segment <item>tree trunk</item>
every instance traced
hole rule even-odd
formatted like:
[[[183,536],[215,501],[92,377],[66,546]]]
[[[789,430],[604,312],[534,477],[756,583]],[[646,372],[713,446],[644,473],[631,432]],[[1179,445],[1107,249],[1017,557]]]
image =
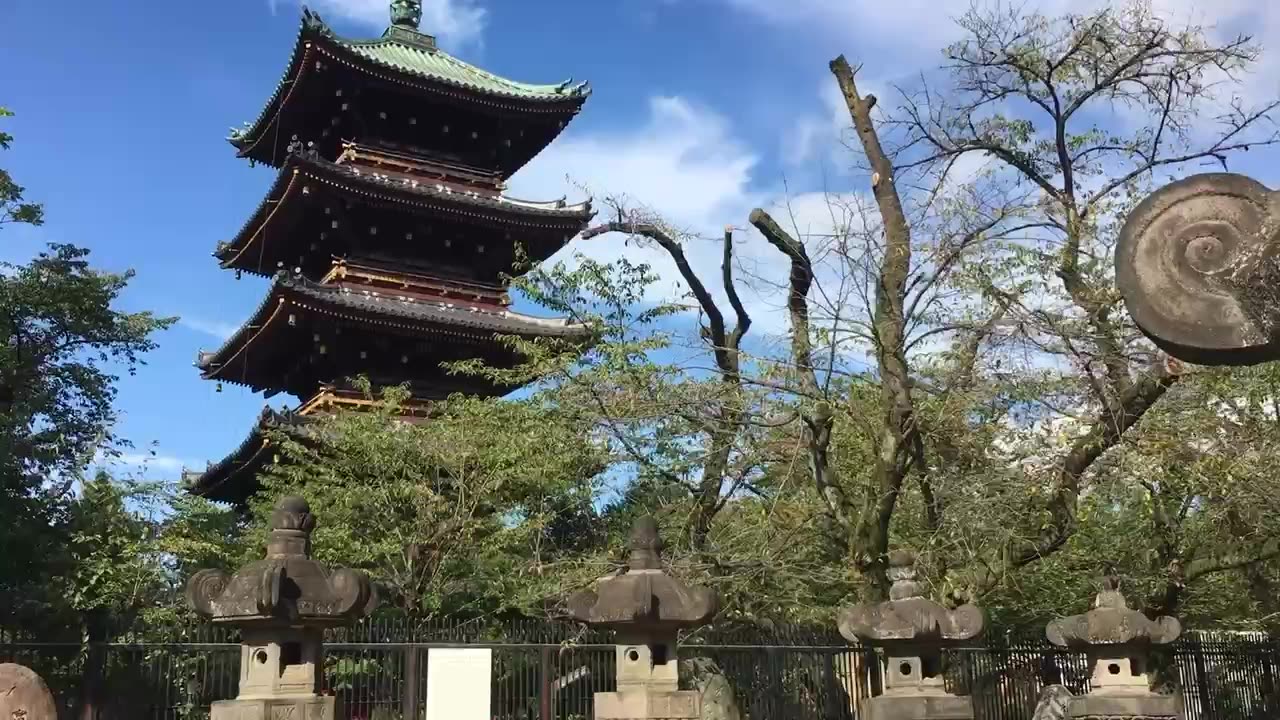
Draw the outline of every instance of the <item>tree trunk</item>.
[[[105,720],[103,716],[105,696],[103,689],[105,681],[107,644],[109,640],[108,614],[99,608],[86,613],[84,617],[84,636],[87,646],[87,652],[81,676],[81,680],[74,713],[75,720]]]
[[[873,315],[873,340],[884,406],[883,428],[877,442],[878,450],[871,474],[870,491],[859,518],[853,545],[855,566],[866,576],[872,598],[885,599],[888,593],[887,564],[891,523],[896,504],[913,457],[923,457],[923,444],[915,422],[905,344],[906,327],[904,305],[912,252],[910,229],[896,186],[896,169],[882,146],[870,113],[876,102],[873,96],[862,97],[856,87],[855,74],[843,55],[829,63],[872,171],[872,188],[884,228],[885,248],[880,262]]]

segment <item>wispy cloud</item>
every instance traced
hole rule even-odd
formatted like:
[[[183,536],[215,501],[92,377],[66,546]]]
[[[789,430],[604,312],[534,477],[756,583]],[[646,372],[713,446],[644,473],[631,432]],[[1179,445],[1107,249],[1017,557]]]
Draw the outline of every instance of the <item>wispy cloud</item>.
[[[231,337],[239,327],[235,324],[223,321],[207,320],[195,317],[184,316],[179,319],[179,325],[194,331],[214,337],[220,340],[225,340]]]
[[[173,456],[154,452],[128,452],[117,455],[107,455],[100,453],[95,456],[93,463],[95,467],[110,471],[145,475],[156,474],[171,476],[180,472],[185,468],[196,467],[196,463]]]
[[[650,210],[671,226],[705,239],[690,238],[683,247],[690,264],[714,294],[723,295],[718,282],[722,254],[720,237],[726,224],[744,228],[751,208],[766,201],[768,196],[755,186],[759,157],[725,116],[688,98],[677,96],[650,97],[645,122],[630,128],[600,132],[573,132],[556,142],[513,179],[512,195],[547,196],[562,191],[574,197],[593,194],[603,222],[609,211],[603,204],[605,197],[621,197],[629,209]],[[565,254],[579,252],[603,262],[625,257],[631,261],[650,263],[662,279],[649,294],[652,301],[677,299],[688,291],[666,252],[656,247],[626,245],[620,235],[610,234],[593,240],[572,242]],[[778,268],[776,252],[754,232],[737,232],[734,252],[740,264]],[[750,296],[743,298],[753,312],[760,308],[760,319],[774,308],[757,306]]]

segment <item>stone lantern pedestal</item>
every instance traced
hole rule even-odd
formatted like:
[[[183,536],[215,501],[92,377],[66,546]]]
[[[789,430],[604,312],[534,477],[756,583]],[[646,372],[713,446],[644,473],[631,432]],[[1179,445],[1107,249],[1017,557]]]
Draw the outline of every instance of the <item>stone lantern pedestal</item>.
[[[1056,646],[1086,651],[1093,668],[1090,693],[1072,699],[1069,717],[1096,720],[1183,720],[1181,697],[1151,692],[1148,672],[1150,645],[1172,643],[1180,634],[1181,629],[1177,619],[1166,617],[1150,620],[1140,612],[1128,608],[1117,578],[1106,577],[1091,612],[1053,621],[1045,628],[1049,641]]]
[[[335,697],[321,695],[323,666],[323,629],[352,622],[376,606],[377,599],[369,579],[359,571],[343,569],[330,573],[311,558],[310,535],[316,522],[303,498],[285,497],[275,506],[265,559],[247,565],[229,577],[220,571],[202,570],[192,577],[187,589],[188,599],[198,613],[218,623],[241,628],[241,664],[238,697],[212,703],[211,720],[333,720],[337,717]]]
[[[894,551],[889,555],[891,587],[889,601],[858,606],[844,611],[839,620],[839,628],[844,638],[882,649],[884,691],[881,695],[863,700],[859,708],[859,720],[972,720],[974,713],[970,698],[954,695],[945,690],[942,673],[942,653],[945,648],[978,637],[984,629],[985,619],[980,609],[972,605],[964,605],[954,611],[922,596],[922,586],[915,581],[915,557],[906,551]]]
[[[617,691],[597,693],[594,698],[594,720],[685,720],[701,718],[701,699],[698,691],[679,691],[677,639],[679,629],[705,624],[716,613],[718,601],[714,591],[689,587],[664,572],[660,556],[662,545],[653,518],[638,519],[632,531],[627,573],[600,579],[597,590],[578,593],[569,599],[570,611],[574,618],[586,624],[613,629],[616,633]]]

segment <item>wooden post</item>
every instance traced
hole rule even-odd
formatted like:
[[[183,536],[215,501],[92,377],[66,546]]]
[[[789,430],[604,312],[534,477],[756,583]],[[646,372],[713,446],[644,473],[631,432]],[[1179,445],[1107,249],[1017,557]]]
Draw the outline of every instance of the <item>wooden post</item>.
[[[402,703],[402,712],[404,720],[419,720],[419,660],[421,652],[417,645],[411,644],[405,647],[403,692]]]
[[[553,693],[553,675],[554,671],[553,652],[552,647],[543,647],[541,651],[541,664],[539,697],[540,703],[539,720],[554,720],[552,713],[553,707],[552,699]]]

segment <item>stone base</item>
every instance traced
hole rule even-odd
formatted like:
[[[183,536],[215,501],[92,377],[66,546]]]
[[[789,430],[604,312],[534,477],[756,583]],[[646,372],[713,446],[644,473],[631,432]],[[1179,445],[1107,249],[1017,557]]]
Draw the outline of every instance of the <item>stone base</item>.
[[[305,696],[307,697],[263,699],[238,699],[213,702],[211,709],[210,720],[336,720],[336,698],[329,696]]]
[[[1142,693],[1144,694],[1106,696],[1094,694],[1076,697],[1072,702],[1070,717],[1081,720],[1180,720],[1184,717],[1181,699],[1176,696]]]
[[[596,693],[594,697],[594,720],[695,720],[701,717],[701,699],[698,691],[650,691],[635,690],[610,693]]]
[[[19,718],[26,720],[58,720],[57,707],[51,693],[42,678],[29,668],[16,664],[2,663],[0,667],[0,719],[7,720]]]
[[[859,720],[973,720],[974,712],[970,698],[952,695],[904,695],[900,696],[884,695],[863,700],[860,706]]]

